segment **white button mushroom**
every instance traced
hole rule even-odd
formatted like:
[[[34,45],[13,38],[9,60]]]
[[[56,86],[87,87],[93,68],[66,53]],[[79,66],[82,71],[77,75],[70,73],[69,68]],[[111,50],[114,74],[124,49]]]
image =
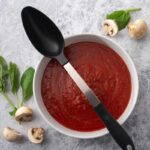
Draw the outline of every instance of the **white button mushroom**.
[[[28,131],[28,136],[29,140],[33,143],[38,144],[42,142],[44,138],[44,129],[42,128],[30,128]]]
[[[20,122],[25,121],[26,122],[27,121],[31,121],[33,116],[33,112],[31,108],[23,106],[21,107],[16,111],[15,115],[15,119]]]
[[[147,24],[144,20],[140,19],[139,19],[134,22],[130,22],[128,25],[128,32],[130,36],[131,37],[137,39],[139,39],[143,37],[147,34],[148,30],[148,28]]]
[[[11,127],[5,127],[3,131],[3,135],[5,139],[11,142],[17,141],[21,139],[22,135],[22,134],[16,131],[15,130],[10,128]]]
[[[110,19],[106,19],[102,24],[102,28],[104,33],[109,36],[111,36],[111,37],[116,35],[118,32],[118,27],[115,21]]]

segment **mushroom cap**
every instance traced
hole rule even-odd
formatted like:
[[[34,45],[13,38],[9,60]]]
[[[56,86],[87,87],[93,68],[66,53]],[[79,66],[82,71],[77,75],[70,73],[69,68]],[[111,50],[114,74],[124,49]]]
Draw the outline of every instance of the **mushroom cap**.
[[[44,137],[44,129],[42,128],[31,128],[29,129],[28,130],[28,138],[32,143],[39,144],[43,141]]]
[[[118,27],[115,21],[110,19],[106,19],[102,24],[102,27],[105,34],[112,37],[113,36],[115,36],[118,32]]]
[[[5,139],[11,142],[20,140],[22,136],[23,135],[19,132],[9,127],[5,127],[3,131],[3,135]]]
[[[148,26],[146,22],[144,20],[140,19],[139,19],[134,22],[130,22],[128,25],[128,32],[129,34],[132,38],[139,39],[143,37],[147,34],[148,30]]]
[[[18,121],[31,121],[32,120],[33,112],[31,108],[24,106],[21,107],[16,111],[15,115],[15,119]]]

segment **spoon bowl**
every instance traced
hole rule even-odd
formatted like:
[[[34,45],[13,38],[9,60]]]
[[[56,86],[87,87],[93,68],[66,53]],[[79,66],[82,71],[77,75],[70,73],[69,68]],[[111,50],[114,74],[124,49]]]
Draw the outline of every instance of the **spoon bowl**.
[[[63,51],[64,47],[64,39],[60,31],[54,23],[45,15],[43,13],[32,7],[28,6],[23,9],[21,14],[22,18],[23,25],[27,35],[34,46],[39,52],[45,56],[52,58],[58,56]]]

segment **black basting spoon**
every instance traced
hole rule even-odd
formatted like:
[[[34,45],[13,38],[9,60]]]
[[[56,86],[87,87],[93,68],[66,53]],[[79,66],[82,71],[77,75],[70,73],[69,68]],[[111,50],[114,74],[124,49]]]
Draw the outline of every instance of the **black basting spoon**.
[[[112,116],[107,110],[105,107],[95,94],[89,87],[86,83],[73,67],[68,61],[63,52],[65,44],[64,39],[61,33],[57,27],[48,17],[38,10],[32,7],[28,6],[23,9],[21,14],[22,16],[23,25],[27,35],[31,42],[38,51],[45,56],[50,58],[54,58],[58,60],[59,62],[65,69],[86,97],[87,99],[93,107],[93,109],[102,120],[106,126],[110,133],[114,139],[123,150],[135,150],[133,142],[127,133],[122,127]]]

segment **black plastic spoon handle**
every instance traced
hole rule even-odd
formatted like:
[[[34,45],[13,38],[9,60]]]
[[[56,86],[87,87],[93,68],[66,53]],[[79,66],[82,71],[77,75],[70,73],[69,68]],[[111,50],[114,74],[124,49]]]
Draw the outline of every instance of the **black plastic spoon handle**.
[[[86,83],[83,79],[73,67],[69,62],[65,64],[64,67],[70,76],[74,81],[79,88],[86,97],[87,99],[93,107],[93,108],[95,111],[97,113],[104,123],[112,136],[114,139],[123,150],[135,150],[134,145],[131,139],[127,133],[121,126],[112,116],[107,110],[100,99],[99,99]],[[64,58],[65,58],[65,56],[61,57]],[[66,62],[64,61],[60,60],[63,62]],[[63,59],[66,60],[68,59]]]
[[[103,104],[101,103],[99,104],[94,108],[95,112],[99,115],[104,123],[107,127],[107,128],[114,139],[123,150],[135,150],[135,148],[133,142],[127,133],[122,127],[112,116],[107,110]]]

